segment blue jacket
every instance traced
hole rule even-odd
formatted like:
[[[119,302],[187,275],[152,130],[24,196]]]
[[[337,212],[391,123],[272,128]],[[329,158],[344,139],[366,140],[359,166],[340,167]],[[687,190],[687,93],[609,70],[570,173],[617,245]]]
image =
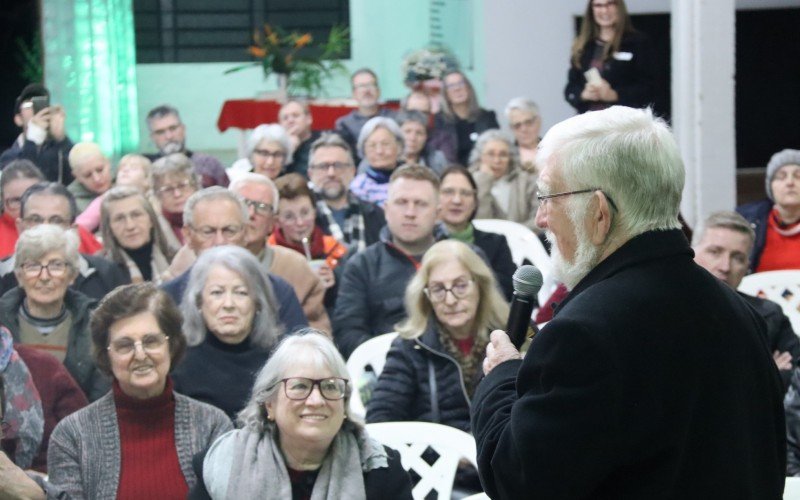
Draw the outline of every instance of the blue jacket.
[[[774,205],[772,201],[768,199],[764,199],[759,201],[753,202],[737,207],[736,211],[746,219],[751,225],[755,232],[755,239],[750,258],[750,266],[751,270],[756,270],[760,262],[760,258],[766,243],[766,237],[769,215]]]

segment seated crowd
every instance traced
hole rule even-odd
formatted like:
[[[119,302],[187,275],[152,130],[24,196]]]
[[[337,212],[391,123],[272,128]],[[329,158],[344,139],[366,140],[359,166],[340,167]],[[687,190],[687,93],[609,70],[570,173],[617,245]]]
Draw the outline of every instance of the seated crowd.
[[[41,84],[26,86],[15,104],[22,136],[2,157],[0,245],[0,414],[3,418],[0,493],[77,498],[247,498],[268,488],[272,498],[411,498],[411,481],[400,465],[398,453],[370,438],[359,416],[350,414],[350,398],[363,381],[350,380],[344,362],[361,344],[381,334],[398,331],[366,405],[366,422],[427,420],[470,432],[470,402],[479,381],[490,331],[505,327],[516,266],[505,236],[476,229],[474,219],[503,219],[519,223],[545,240],[535,222],[538,209],[536,152],[542,123],[536,103],[522,96],[511,100],[505,110],[510,130],[501,130],[494,111],[480,107],[470,80],[458,70],[445,74],[435,104],[424,92],[412,91],[397,111],[381,105],[377,75],[363,68],[350,78],[356,109],[337,120],[334,131],[317,131],[307,103],[292,99],[281,106],[277,123],[257,125],[247,138],[244,156],[228,167],[212,156],[186,149],[186,127],[176,108],[164,104],[147,113],[146,122],[157,153],[124,155],[115,166],[95,143],[74,143],[65,135],[63,110],[54,107],[46,121],[29,110],[31,98],[50,95]],[[749,270],[800,269],[800,151],[787,149],[774,155],[767,166],[766,200],[709,216],[694,232],[695,261],[735,290]],[[765,319],[769,346],[787,389],[789,474],[800,474],[800,342],[779,306],[767,300],[739,293]],[[29,130],[49,126],[47,145],[57,156],[26,155]],[[479,492],[473,472],[461,466],[456,486]]]

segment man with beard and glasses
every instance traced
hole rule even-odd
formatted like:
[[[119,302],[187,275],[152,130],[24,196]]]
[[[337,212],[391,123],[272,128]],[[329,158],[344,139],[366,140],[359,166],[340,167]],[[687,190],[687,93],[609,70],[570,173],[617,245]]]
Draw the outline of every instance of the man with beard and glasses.
[[[311,181],[318,196],[316,224],[326,233],[355,251],[359,251],[380,240],[379,232],[386,222],[383,210],[375,204],[359,199],[348,190],[356,171],[349,146],[338,134],[328,133],[323,135],[312,144],[308,172]]]
[[[733,289],[698,266],[677,219],[685,173],[677,145],[667,125],[649,110],[616,107],[573,117],[551,128],[541,143],[536,163],[541,166],[537,222],[552,243],[555,272],[571,291],[548,324],[533,338],[524,360],[503,331],[492,331],[482,380],[473,399],[472,420],[482,485],[490,498],[676,498],[782,498],[786,455],[782,384],[766,342],[765,323]]]

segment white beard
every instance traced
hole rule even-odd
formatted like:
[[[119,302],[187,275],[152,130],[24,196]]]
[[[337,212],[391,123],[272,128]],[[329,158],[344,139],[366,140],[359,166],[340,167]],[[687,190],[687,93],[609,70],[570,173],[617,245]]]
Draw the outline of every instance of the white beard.
[[[184,148],[182,143],[176,142],[167,142],[162,149],[162,154],[166,156],[167,155],[175,153],[182,152]]]
[[[582,223],[574,223],[574,228],[577,245],[574,257],[573,262],[567,261],[559,250],[556,236],[550,231],[546,231],[546,238],[551,244],[551,257],[554,274],[558,280],[566,286],[568,290],[572,290],[599,262],[602,249],[593,245],[592,244],[586,231]]]

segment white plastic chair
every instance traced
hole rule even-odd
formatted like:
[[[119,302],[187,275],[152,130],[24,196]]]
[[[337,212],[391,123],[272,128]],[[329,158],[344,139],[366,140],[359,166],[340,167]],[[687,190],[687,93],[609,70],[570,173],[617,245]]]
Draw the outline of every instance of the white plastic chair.
[[[350,408],[352,413],[363,418],[366,414],[365,406],[361,399],[358,384],[365,372],[365,368],[370,365],[375,375],[379,376],[383,369],[386,357],[392,342],[397,336],[397,332],[392,332],[374,337],[358,346],[351,354],[347,361],[346,365],[353,388],[352,394],[350,400]]]
[[[751,295],[767,299],[777,303],[782,307],[784,313],[790,320],[795,333],[800,335],[800,270],[784,270],[782,271],[771,271],[752,274],[744,277],[739,287],[739,291]]]
[[[541,242],[534,232],[525,226],[516,222],[499,219],[476,219],[471,222],[478,230],[501,234],[505,236],[509,245],[513,260],[517,266],[521,265],[526,258],[531,262],[541,271],[543,278],[543,285],[538,295],[539,304],[544,304],[554,290],[557,284],[553,276],[551,259]]]
[[[424,422],[386,422],[366,425],[367,433],[383,444],[400,452],[403,467],[408,471],[412,470],[421,478],[413,488],[412,493],[413,498],[418,500],[426,498],[431,490],[436,490],[438,499],[450,499],[454,480],[459,461],[463,458],[468,459],[477,469],[476,456],[476,446],[473,436],[455,428],[439,424]],[[439,457],[431,465],[422,457],[429,448],[433,449]]]
[[[800,500],[800,478],[794,477],[787,477],[785,482],[785,486],[783,494],[783,500]]]

